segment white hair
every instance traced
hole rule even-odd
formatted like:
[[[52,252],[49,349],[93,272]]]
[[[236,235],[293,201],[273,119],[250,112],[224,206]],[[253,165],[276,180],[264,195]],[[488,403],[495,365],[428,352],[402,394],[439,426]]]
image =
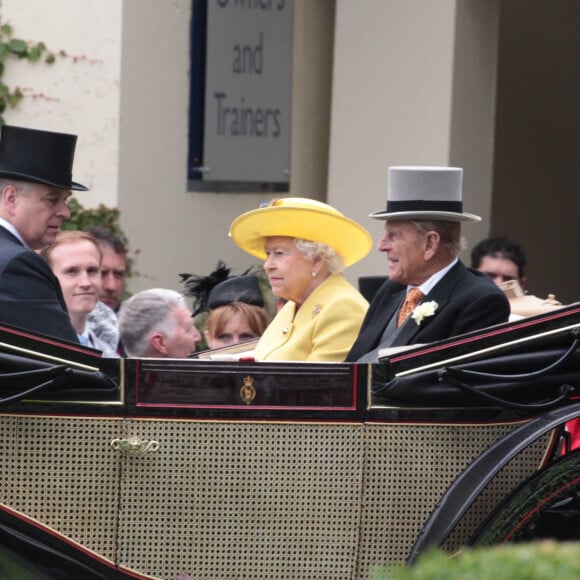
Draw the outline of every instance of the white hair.
[[[121,340],[127,354],[132,357],[144,357],[148,354],[150,337],[155,332],[161,332],[171,337],[176,331],[176,323],[172,313],[175,308],[187,308],[183,295],[176,291],[168,289],[156,288],[137,293],[122,304],[119,314],[119,331]]]
[[[461,236],[461,226],[460,222],[433,220],[414,220],[409,222],[417,231],[424,235],[431,230],[436,232],[440,235],[441,244],[453,257],[457,257],[464,247],[464,240]]]
[[[309,241],[299,238],[295,238],[294,241],[296,248],[302,253],[306,260],[313,260],[318,256],[320,256],[326,264],[330,273],[333,274],[340,274],[344,269],[344,262],[342,257],[331,247],[322,243]]]

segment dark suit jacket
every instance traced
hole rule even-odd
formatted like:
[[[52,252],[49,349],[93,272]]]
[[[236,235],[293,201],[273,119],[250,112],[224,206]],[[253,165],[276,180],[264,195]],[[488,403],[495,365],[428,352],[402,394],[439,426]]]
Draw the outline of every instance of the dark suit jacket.
[[[458,262],[437,284],[422,302],[435,301],[439,305],[433,316],[424,318],[419,326],[411,317],[400,329],[399,333],[391,346],[428,343],[507,321],[510,313],[510,305],[504,294],[487,276],[469,268]],[[391,317],[397,312],[405,297],[406,286],[388,279],[378,291],[370,305],[358,336],[345,361],[356,361],[362,356],[378,347],[384,331]]]
[[[0,323],[7,323],[35,332],[78,343],[77,335],[71,323],[59,282],[45,261],[34,252],[23,246],[21,242],[7,230],[0,226]]]

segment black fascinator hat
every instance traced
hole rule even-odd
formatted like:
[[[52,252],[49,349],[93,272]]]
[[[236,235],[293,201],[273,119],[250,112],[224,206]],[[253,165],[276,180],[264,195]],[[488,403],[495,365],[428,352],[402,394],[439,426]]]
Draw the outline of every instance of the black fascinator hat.
[[[262,307],[264,306],[264,300],[260,289],[258,280],[256,276],[251,274],[246,274],[232,277],[220,283],[213,288],[208,297],[208,311],[221,306],[235,302],[243,302],[247,304]]]
[[[193,316],[236,301],[264,308],[264,300],[257,277],[248,270],[241,275],[229,277],[230,269],[220,260],[215,270],[207,276],[201,276],[190,274],[180,274],[181,280],[186,289],[185,295],[193,299]]]

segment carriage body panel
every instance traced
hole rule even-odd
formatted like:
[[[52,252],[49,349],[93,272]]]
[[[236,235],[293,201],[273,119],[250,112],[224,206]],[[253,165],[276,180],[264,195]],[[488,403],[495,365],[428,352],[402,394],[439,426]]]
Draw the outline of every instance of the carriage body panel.
[[[557,402],[562,382],[579,389],[580,366],[576,349],[557,368],[538,378],[517,381],[459,377],[473,388],[515,401],[515,407],[498,404],[440,380],[442,369],[453,367],[475,371],[523,375],[534,372],[569,350],[580,321],[579,306],[513,324],[400,353],[377,365],[229,362],[195,360],[101,359],[92,351],[17,333],[11,328],[1,329],[2,398],[15,397],[0,407],[2,484],[0,520],[8,536],[25,538],[84,564],[93,560],[104,577],[203,578],[368,578],[374,565],[405,562],[449,487],[483,453],[549,410],[540,405],[555,399],[554,408],[571,406],[573,391]],[[557,424],[524,447],[479,490],[476,479],[463,484],[478,491],[469,504],[455,507],[462,515],[442,541],[449,551],[464,545],[504,497],[558,454]],[[14,395],[41,379],[53,383],[20,399]]]

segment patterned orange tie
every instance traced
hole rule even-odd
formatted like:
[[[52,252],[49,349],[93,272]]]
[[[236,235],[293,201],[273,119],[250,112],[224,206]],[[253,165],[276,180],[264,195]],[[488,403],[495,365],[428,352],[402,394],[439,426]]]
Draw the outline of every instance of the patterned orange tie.
[[[410,315],[415,308],[424,297],[424,294],[417,288],[413,288],[408,291],[404,302],[400,310],[397,322],[397,328],[401,326]]]

